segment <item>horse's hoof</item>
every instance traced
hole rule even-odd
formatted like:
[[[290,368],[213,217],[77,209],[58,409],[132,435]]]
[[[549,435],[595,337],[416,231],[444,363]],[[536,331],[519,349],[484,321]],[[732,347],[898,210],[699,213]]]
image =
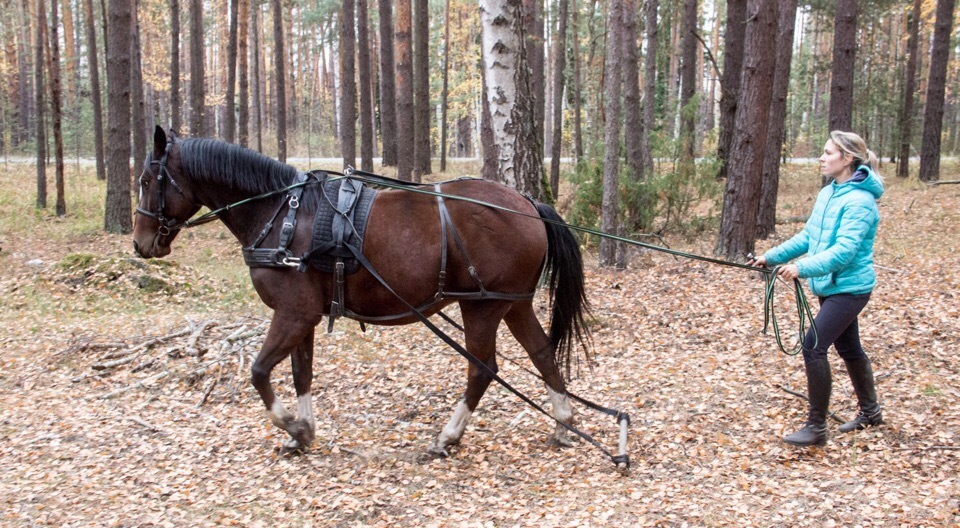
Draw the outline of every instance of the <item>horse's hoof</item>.
[[[567,436],[563,435],[564,436],[553,435],[550,439],[550,444],[556,447],[561,448],[566,448],[573,447],[577,444],[574,440]]]
[[[434,459],[441,458],[446,458],[451,457],[445,446],[442,446],[436,443],[434,443],[429,446],[424,454],[429,457]]]
[[[282,457],[289,456],[296,456],[305,454],[308,448],[294,439],[287,439],[278,449],[278,455]]]
[[[299,443],[302,448],[310,447],[315,437],[315,433],[312,427],[305,420],[297,420],[292,422],[287,430],[293,441]]]
[[[448,458],[450,455],[445,449],[441,449],[438,451],[431,447],[427,450],[419,455],[418,454],[417,461],[420,464],[425,464],[431,462],[435,460]]]

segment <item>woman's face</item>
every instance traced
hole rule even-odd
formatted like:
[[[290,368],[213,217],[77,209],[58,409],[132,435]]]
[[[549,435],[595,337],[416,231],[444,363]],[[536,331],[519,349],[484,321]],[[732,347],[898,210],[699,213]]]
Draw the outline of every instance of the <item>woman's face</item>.
[[[848,156],[835,145],[833,141],[828,139],[823,149],[823,153],[819,159],[819,162],[822,175],[835,178],[843,173],[852,164],[852,158]]]

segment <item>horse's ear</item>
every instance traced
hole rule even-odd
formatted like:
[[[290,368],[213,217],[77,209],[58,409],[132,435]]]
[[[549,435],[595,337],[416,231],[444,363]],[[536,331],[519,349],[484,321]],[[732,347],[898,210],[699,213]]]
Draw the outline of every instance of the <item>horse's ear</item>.
[[[154,155],[155,159],[159,159],[165,151],[167,142],[167,137],[163,128],[159,125],[155,126],[154,143]]]

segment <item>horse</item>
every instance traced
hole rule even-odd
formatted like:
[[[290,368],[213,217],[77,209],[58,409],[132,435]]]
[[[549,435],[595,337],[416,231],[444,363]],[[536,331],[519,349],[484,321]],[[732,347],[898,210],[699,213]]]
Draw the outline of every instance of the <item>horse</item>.
[[[465,389],[449,420],[427,447],[427,453],[441,457],[449,456],[448,448],[460,442],[471,416],[497,370],[496,351],[497,328],[503,320],[544,380],[556,426],[549,439],[559,446],[573,445],[567,431],[574,418],[561,366],[569,373],[571,355],[587,349],[590,334],[584,320],[590,309],[585,293],[582,256],[576,239],[552,206],[537,203],[501,183],[476,179],[461,179],[437,184],[446,200],[430,194],[393,189],[379,190],[370,207],[361,253],[370,266],[345,276],[307,266],[251,266],[249,275],[260,299],[274,311],[265,340],[251,369],[251,383],[259,393],[270,421],[290,435],[282,444],[282,450],[303,451],[315,440],[315,421],[311,396],[314,330],[324,317],[345,313],[362,322],[401,326],[422,320],[407,307],[413,304],[427,318],[450,304],[459,303],[466,350],[490,370],[469,364]],[[258,243],[263,247],[276,247],[286,236],[288,256],[309,253],[315,215],[324,197],[320,185],[305,185],[296,205],[284,190],[303,176],[293,167],[240,146],[212,139],[181,138],[157,125],[152,146],[139,179],[139,197],[133,232],[133,251],[142,258],[159,258],[169,255],[177,235],[204,206],[211,210],[212,219],[219,219],[245,248]],[[297,416],[286,409],[273,390],[269,376],[276,365],[290,356],[297,401]],[[543,278],[549,287],[552,306],[549,336],[536,317],[532,296]],[[282,211],[290,218],[293,208],[298,220],[287,230],[271,227]],[[338,298],[348,310],[336,311]]]

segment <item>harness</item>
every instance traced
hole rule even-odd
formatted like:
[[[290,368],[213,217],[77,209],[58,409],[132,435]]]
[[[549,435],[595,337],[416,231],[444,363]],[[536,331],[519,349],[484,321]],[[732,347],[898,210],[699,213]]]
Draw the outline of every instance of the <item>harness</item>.
[[[363,323],[382,323],[409,317],[426,310],[446,299],[463,300],[495,300],[518,301],[533,299],[534,292],[517,294],[490,291],[486,289],[471,259],[467,248],[452,219],[441,191],[444,182],[432,185],[436,195],[441,235],[441,254],[437,290],[432,299],[403,313],[380,316],[371,316],[358,313],[348,308],[344,292],[345,276],[354,273],[363,266],[376,276],[376,272],[363,256],[363,239],[368,219],[378,191],[363,182],[377,184],[378,180],[365,177],[363,181],[353,176],[349,169],[343,176],[331,177],[324,171],[299,174],[297,184],[318,184],[321,197],[315,216],[310,250],[297,258],[288,250],[296,228],[299,205],[305,185],[298,185],[292,189],[252,244],[242,250],[247,267],[285,268],[294,267],[305,273],[310,266],[333,274],[333,291],[328,318],[328,332],[332,331],[335,320],[342,316]],[[467,271],[476,285],[477,290],[461,292],[446,291],[449,239],[453,240],[456,247],[467,263]],[[260,248],[260,244],[274,228],[274,224],[286,207],[286,214],[282,223],[278,245],[274,248]]]

